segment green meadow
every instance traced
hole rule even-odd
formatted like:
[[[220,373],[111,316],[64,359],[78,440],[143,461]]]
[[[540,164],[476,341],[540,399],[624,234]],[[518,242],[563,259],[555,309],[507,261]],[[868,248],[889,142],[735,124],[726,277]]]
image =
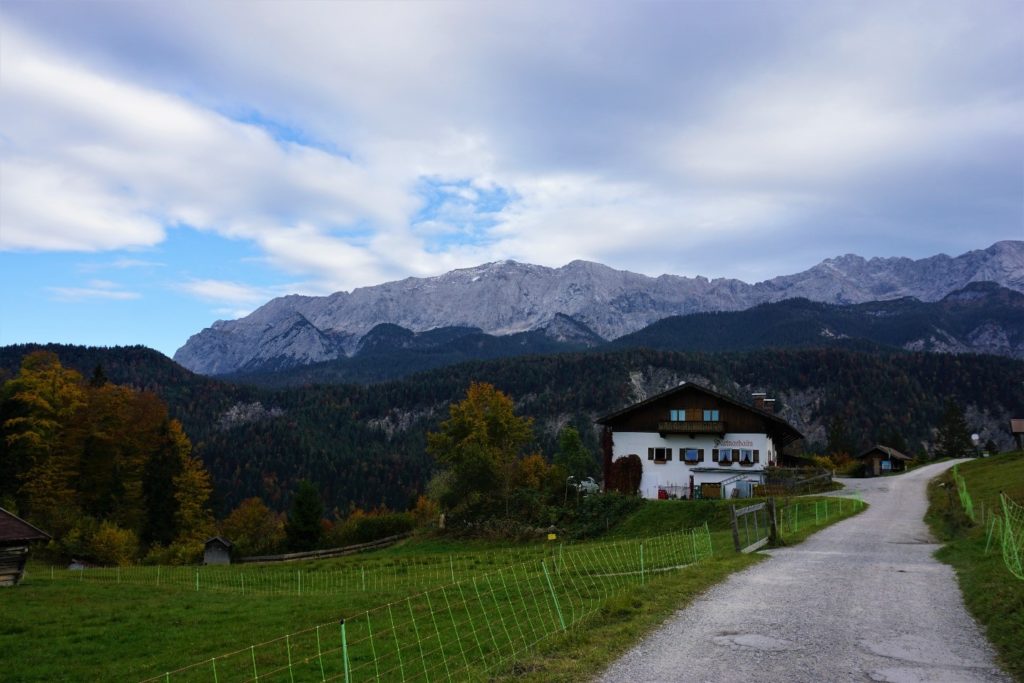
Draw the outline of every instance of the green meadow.
[[[348,558],[281,565],[234,565],[230,567],[121,567],[72,571],[32,564],[22,585],[0,592],[0,658],[5,681],[159,680],[164,681],[408,681],[506,679],[546,681],[576,680],[600,669],[636,639],[707,587],[760,558],[734,552],[728,502],[650,501],[600,539],[576,543],[547,542],[507,545],[422,536],[383,551]],[[802,498],[779,502],[782,542],[791,543],[860,509],[855,501],[832,498]]]

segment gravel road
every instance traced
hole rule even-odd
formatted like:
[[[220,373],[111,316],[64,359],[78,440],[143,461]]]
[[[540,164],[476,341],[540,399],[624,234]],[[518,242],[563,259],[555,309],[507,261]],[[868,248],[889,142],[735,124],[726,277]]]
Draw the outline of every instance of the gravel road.
[[[926,482],[955,463],[947,462],[926,466],[903,475],[874,479],[844,480],[848,489],[835,495],[859,491],[871,507],[859,515],[825,529],[796,547],[769,551],[771,558],[718,584],[612,665],[598,680],[607,683],[637,683],[642,681],[775,682],[885,681],[895,683],[937,683],[1011,681],[996,665],[993,650],[964,606],[952,569],[931,557],[937,547],[922,520],[926,510]]]

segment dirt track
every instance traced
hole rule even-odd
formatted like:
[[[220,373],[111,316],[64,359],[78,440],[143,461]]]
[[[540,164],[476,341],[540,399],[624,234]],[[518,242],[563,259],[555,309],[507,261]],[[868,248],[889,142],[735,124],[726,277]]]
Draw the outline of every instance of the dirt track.
[[[887,681],[895,683],[934,683],[1011,681],[996,665],[991,647],[965,609],[952,569],[931,557],[936,548],[922,519],[926,509],[925,488],[927,481],[953,464],[948,462],[924,467],[907,474],[877,479],[845,481],[850,489],[859,490],[871,507],[863,513],[819,532],[798,546],[770,551],[772,558],[738,574],[708,592],[617,661],[597,680],[607,683],[636,683],[650,681],[706,681],[710,683],[767,681],[819,683],[833,681]]]

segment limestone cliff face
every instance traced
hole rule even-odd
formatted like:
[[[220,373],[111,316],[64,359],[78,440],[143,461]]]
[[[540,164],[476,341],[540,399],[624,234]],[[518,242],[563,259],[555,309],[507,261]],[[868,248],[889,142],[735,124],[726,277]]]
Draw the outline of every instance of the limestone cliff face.
[[[192,336],[173,358],[182,365],[202,374],[224,374],[243,370],[274,369],[329,360],[356,353],[362,339],[373,327],[386,322],[417,332],[452,326],[472,327],[496,336],[540,329],[556,339],[612,340],[669,316],[700,312],[744,310],[754,305],[798,297],[829,303],[849,304],[911,296],[924,301],[936,301],[972,282],[989,281],[1024,293],[1024,241],[1006,241],[956,257],[940,255],[924,259],[841,257],[827,260],[804,272],[749,285],[738,280],[664,275],[654,278],[580,260],[556,269],[508,261],[453,271],[433,278],[412,278],[320,297],[293,295],[274,299],[244,318],[219,322]],[[978,329],[978,345],[993,348],[1004,345],[997,329]],[[936,338],[937,347],[947,343]]]

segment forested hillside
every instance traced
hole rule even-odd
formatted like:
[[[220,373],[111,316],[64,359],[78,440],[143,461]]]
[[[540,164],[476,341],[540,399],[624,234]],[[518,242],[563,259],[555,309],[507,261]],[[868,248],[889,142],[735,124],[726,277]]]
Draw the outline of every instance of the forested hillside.
[[[64,364],[89,376],[99,364],[111,381],[153,390],[167,401],[172,418],[178,418],[213,477],[218,508],[223,513],[247,496],[260,495],[272,506],[283,510],[296,483],[304,478],[318,483],[330,507],[386,505],[404,509],[421,489],[434,467],[425,450],[425,434],[446,417],[448,404],[464,395],[471,381],[488,381],[515,399],[518,413],[536,418],[538,447],[550,457],[559,427],[575,423],[595,454],[598,447],[592,419],[685,380],[696,381],[745,401],[753,390],[764,390],[778,399],[778,411],[808,436],[807,449],[824,447],[826,427],[840,419],[859,448],[892,433],[900,433],[914,454],[930,444],[948,398],[964,406],[971,428],[1003,445],[1009,444],[1008,418],[1024,409],[1024,362],[994,356],[911,353],[871,353],[839,349],[821,349],[712,354],[633,350],[512,358],[456,365],[373,386],[313,386],[276,390],[229,384],[193,375],[156,352],[138,347],[101,349],[52,345],[44,347],[57,353]],[[0,349],[0,367],[13,374],[25,353],[39,347],[13,346]]]

